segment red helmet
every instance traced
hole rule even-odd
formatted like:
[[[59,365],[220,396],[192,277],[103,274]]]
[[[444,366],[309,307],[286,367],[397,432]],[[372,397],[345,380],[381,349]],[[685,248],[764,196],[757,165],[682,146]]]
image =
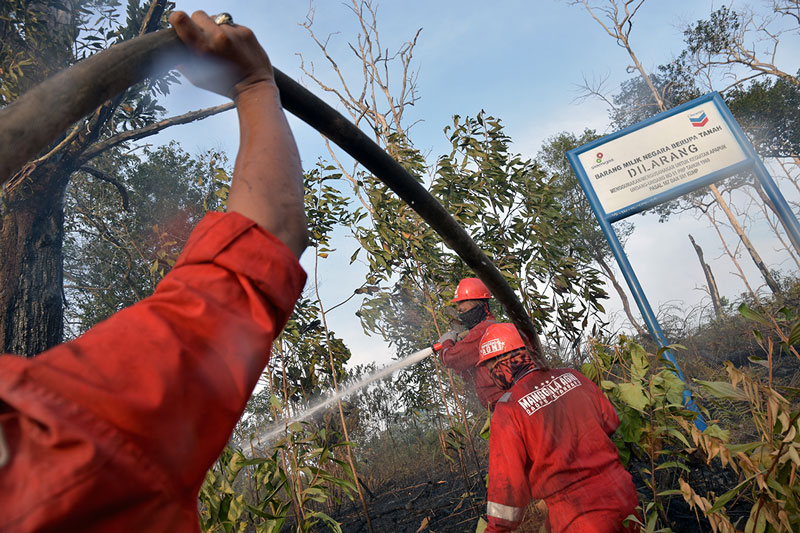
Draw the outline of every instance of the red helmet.
[[[481,280],[477,278],[464,278],[459,283],[451,303],[467,300],[482,299],[487,299],[491,298],[491,293]]]
[[[490,325],[485,332],[480,341],[479,360],[476,366],[480,366],[487,361],[517,349],[525,347],[525,345],[515,326],[510,323],[496,323]]]

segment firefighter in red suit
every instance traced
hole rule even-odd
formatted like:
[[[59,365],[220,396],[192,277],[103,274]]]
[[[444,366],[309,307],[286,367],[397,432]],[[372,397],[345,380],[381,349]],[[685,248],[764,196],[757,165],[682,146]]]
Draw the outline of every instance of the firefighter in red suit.
[[[440,356],[444,365],[455,370],[467,381],[472,381],[479,401],[483,408],[494,409],[495,404],[504,391],[496,386],[487,369],[482,367],[476,367],[479,358],[478,354],[480,340],[488,327],[496,321],[489,308],[490,290],[477,278],[465,278],[459,282],[452,303],[455,303],[460,323],[469,330],[464,337],[458,340],[459,334],[453,330],[447,332],[436,342],[441,344]]]
[[[548,526],[550,531],[576,533],[612,533],[639,530],[632,522],[626,530],[622,521],[636,512],[637,494],[631,477],[620,462],[617,450],[610,437],[619,425],[619,419],[612,405],[596,385],[580,373],[571,369],[538,370],[532,361],[516,328],[511,323],[489,325],[481,341],[479,366],[489,369],[497,385],[506,391],[498,401],[491,423],[488,499],[488,533],[512,531],[518,526],[531,499],[543,499],[548,506]]]
[[[29,359],[11,355],[0,356],[0,531],[163,532],[199,532],[197,496],[206,473],[225,445],[269,357],[270,344],[284,326],[303,287],[305,274],[297,261],[307,242],[300,157],[281,107],[269,59],[249,29],[236,25],[217,25],[204,13],[174,12],[169,19],[192,56],[181,69],[194,84],[233,98],[237,106],[241,137],[226,214],[210,213],[197,225],[172,271],[164,277],[152,296],[102,322],[81,337]],[[203,78],[204,69],[195,63],[211,59],[216,63],[215,75]]]

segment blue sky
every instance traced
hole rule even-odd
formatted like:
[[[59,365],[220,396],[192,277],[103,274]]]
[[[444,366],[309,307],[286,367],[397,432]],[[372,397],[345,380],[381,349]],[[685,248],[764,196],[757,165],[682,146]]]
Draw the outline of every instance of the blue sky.
[[[446,0],[386,0],[380,3],[378,21],[383,45],[392,52],[422,27],[414,55],[420,100],[409,112],[407,124],[420,120],[411,130],[412,141],[433,160],[449,148],[442,131],[454,114],[473,115],[482,110],[501,119],[514,142],[513,149],[527,157],[534,157],[544,139],[561,131],[579,132],[588,127],[609,133],[606,104],[597,100],[576,101],[583,78],[607,77],[610,92],[632,76],[625,71],[631,59],[582,8],[561,0],[454,1]],[[701,301],[703,277],[686,234],[691,233],[703,247],[725,295],[734,299],[745,287],[727,272],[734,270],[729,260],[720,257],[719,240],[704,222],[687,215],[659,225],[652,217],[633,217],[637,230],[628,242],[627,252],[654,309],[665,302],[682,301],[691,304]],[[230,1],[177,1],[177,8],[190,12],[201,8],[209,13],[230,12],[237,22],[252,27],[276,67],[302,81],[297,53],[321,65],[321,56],[301,25],[310,5],[305,0]],[[731,2],[703,0],[647,1],[635,18],[630,43],[648,71],[676,56],[683,48],[682,27]],[[239,141],[235,115],[230,113],[195,124],[171,128],[156,138],[155,143],[176,139],[190,152],[219,147],[234,156]],[[331,40],[331,52],[341,62],[346,76],[360,76],[346,43],[357,35],[353,17],[341,1],[317,0],[315,25],[320,36],[339,31]],[[323,262],[320,277],[326,308],[341,302],[361,283],[364,268],[347,264],[357,245],[351,237],[337,240],[338,252]],[[355,362],[387,362],[392,353],[380,340],[361,335],[355,300],[329,317],[332,327],[352,347]],[[165,103],[170,115],[221,103],[223,99],[186,85],[176,88]],[[293,129],[306,167],[310,167],[324,153],[319,134],[292,118]],[[770,263],[780,268],[790,266],[762,230],[754,229],[754,240]],[[798,71],[798,48],[796,40],[781,47],[778,60],[787,71]],[[737,5],[761,9],[767,2],[733,2]],[[314,265],[308,252],[303,262],[309,271]],[[608,307],[614,311],[621,306],[612,300]],[[332,81],[331,71],[322,75]]]

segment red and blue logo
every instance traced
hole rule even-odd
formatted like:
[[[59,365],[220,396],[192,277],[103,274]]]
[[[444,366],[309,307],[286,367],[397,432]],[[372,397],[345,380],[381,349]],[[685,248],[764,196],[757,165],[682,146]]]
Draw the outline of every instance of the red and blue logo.
[[[709,120],[704,111],[702,111],[689,115],[689,120],[693,127],[703,127],[707,124]]]

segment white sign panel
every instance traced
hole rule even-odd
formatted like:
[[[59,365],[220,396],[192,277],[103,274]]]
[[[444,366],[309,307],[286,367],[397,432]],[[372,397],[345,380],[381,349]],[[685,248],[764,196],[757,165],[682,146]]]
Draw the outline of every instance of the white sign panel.
[[[693,181],[714,172],[744,161],[748,158],[712,100],[674,115],[600,145],[578,156],[600,203],[606,213],[611,213]]]

